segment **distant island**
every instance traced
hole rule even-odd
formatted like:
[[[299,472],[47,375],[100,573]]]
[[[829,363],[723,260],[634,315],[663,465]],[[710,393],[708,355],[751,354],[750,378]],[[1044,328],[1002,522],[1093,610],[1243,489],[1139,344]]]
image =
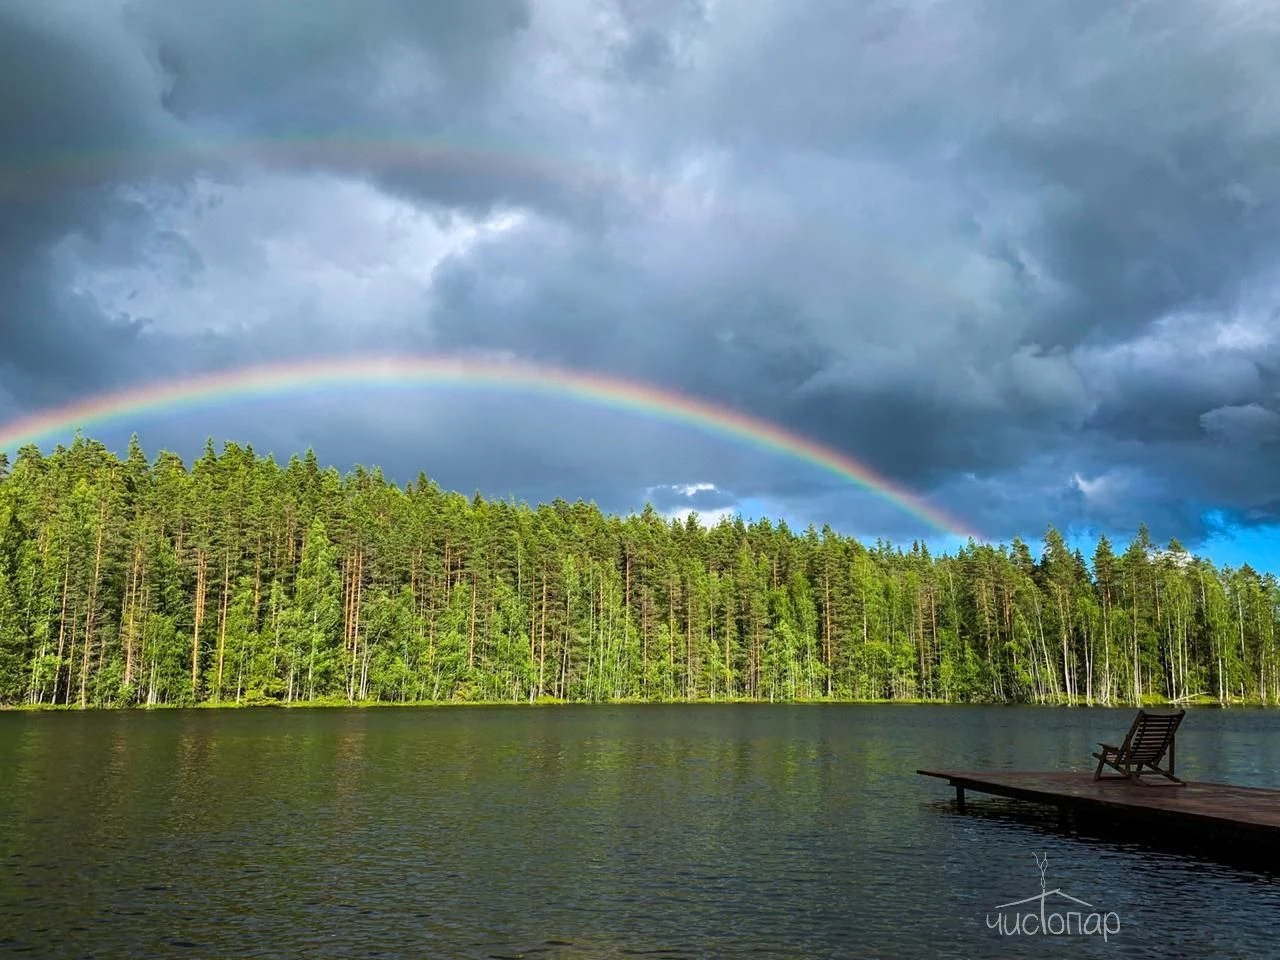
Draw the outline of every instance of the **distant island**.
[[[1157,550],[1144,526],[1121,555],[1102,537],[1089,564],[1051,527],[1039,561],[1019,538],[1008,547],[971,543],[954,556],[934,557],[919,543],[905,549],[772,522],[666,520],[652,509],[621,519],[582,502],[530,506],[443,491],[424,476],[402,488],[361,467],[342,477],[308,452],[283,466],[235,443],[207,451],[189,467],[169,452],[149,463],[135,437],[123,461],[98,442],[80,438],[46,456],[33,445],[0,459],[0,704],[10,707],[89,707],[503,702],[736,701],[902,701],[1124,704],[1152,701],[1280,702],[1280,584],[1250,568],[1219,569],[1173,542]]]

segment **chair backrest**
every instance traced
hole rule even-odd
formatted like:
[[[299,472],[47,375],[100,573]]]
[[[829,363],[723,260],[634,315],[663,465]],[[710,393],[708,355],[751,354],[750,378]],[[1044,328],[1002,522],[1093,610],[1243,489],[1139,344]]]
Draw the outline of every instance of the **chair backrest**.
[[[1149,711],[1140,709],[1121,749],[1121,757],[1130,764],[1157,764],[1161,760],[1185,714],[1185,710],[1169,711]]]

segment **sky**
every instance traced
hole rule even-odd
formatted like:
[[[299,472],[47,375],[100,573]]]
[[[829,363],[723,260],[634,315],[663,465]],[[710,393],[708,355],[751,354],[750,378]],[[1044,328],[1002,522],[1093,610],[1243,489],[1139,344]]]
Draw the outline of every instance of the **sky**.
[[[635,381],[729,407],[836,450],[993,540],[1038,539],[1051,523],[1086,548],[1100,532],[1124,543],[1139,525],[1223,562],[1280,571],[1280,12],[1277,2],[895,0],[542,0],[328,0],[284,5],[235,0],[6,0],[0,7],[0,427],[47,408],[124,388],[266,363],[372,356],[495,356]],[[425,384],[384,390],[355,384],[126,415],[85,431],[119,449],[136,430],[145,448],[197,456],[209,435],[284,457],[308,447],[338,469],[375,464],[401,483],[424,471],[447,488],[530,501],[591,499],[607,510],[779,517],[860,536],[954,547],[957,538],[844,477],[713,431],[562,397]],[[69,425],[40,439],[44,447],[71,437]]]

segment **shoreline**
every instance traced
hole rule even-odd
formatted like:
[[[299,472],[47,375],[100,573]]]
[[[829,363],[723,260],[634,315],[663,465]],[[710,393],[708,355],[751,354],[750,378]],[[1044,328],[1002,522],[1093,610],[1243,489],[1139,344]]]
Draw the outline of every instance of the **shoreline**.
[[[1086,708],[1133,710],[1141,707],[1158,707],[1271,709],[1280,704],[1256,699],[1234,699],[1225,703],[1209,698],[1173,702],[1159,699],[1145,699],[1141,704],[1119,703],[984,701],[948,701],[913,698],[895,699],[802,699],[769,701],[746,699],[693,700],[673,699],[624,699],[604,701],[561,700],[545,697],[535,702],[510,700],[442,701],[367,701],[325,700],[286,702],[260,702],[211,701],[192,704],[175,703],[114,706],[67,704],[0,704],[0,713],[116,712],[123,713],[175,710],[330,709],[360,709],[403,708],[426,709],[490,707],[530,708],[555,707],[674,706],[822,706],[893,706]]]

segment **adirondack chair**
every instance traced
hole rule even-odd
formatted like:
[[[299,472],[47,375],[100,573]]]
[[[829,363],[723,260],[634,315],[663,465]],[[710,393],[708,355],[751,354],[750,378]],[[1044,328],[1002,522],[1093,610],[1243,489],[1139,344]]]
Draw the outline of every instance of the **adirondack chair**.
[[[1161,711],[1139,709],[1128,733],[1119,747],[1099,742],[1102,751],[1092,754],[1099,761],[1094,779],[1126,779],[1139,784],[1148,785],[1143,779],[1143,771],[1161,776],[1175,785],[1185,786],[1185,782],[1175,776],[1175,733],[1185,714],[1185,710]],[[1116,770],[1119,775],[1103,775],[1104,766]],[[1161,764],[1167,753],[1167,767]]]

